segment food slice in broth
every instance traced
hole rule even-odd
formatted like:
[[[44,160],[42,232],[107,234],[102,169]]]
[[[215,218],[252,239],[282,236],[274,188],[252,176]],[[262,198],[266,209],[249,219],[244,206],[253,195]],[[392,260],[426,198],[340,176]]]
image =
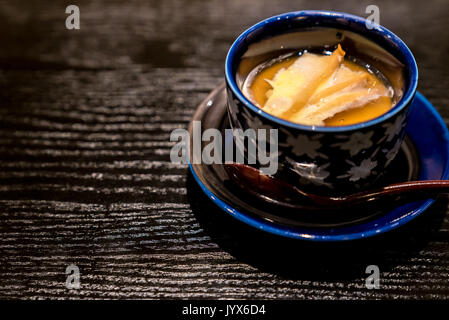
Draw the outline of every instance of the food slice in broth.
[[[375,76],[365,71],[355,71],[343,65],[313,94],[305,107],[291,117],[289,120],[294,122],[311,125],[325,125],[325,120],[331,118],[338,113],[362,107],[382,97],[387,97],[388,93],[385,87],[378,82]]]
[[[344,52],[340,46],[330,55],[321,55],[305,53],[295,61],[292,65],[285,69],[278,71],[272,80],[268,79],[272,87],[272,91],[262,110],[281,118],[288,119],[304,107],[317,88],[335,72],[342,62],[344,58]]]
[[[309,105],[291,117],[290,121],[308,125],[325,125],[324,120],[332,117],[337,113],[352,109],[361,107],[370,102],[377,100],[381,96],[378,94],[373,94],[369,88],[362,88],[338,93],[322,99],[317,104]]]
[[[345,53],[339,44],[337,48],[331,55],[314,54],[306,52],[297,58],[290,57],[270,65],[260,72],[253,78],[251,86],[245,92],[258,106],[268,113],[293,122],[307,125],[330,126],[346,125],[364,121],[377,117],[389,110],[392,105],[391,92],[383,81],[368,69],[345,58]]]

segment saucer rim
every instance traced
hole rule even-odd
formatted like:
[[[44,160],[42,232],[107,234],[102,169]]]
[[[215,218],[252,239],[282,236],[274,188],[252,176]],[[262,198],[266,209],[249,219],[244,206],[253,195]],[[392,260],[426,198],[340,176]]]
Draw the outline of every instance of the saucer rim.
[[[332,235],[333,228],[320,228],[319,231],[329,230],[329,234],[312,234],[304,232],[295,231],[293,227],[283,226],[273,222],[267,222],[244,213],[234,208],[208,189],[195,172],[195,170],[189,160],[189,168],[195,180],[209,199],[217,205],[220,209],[238,220],[259,230],[268,232],[276,235],[295,239],[322,242],[330,242],[354,240],[371,237],[380,234],[396,229],[414,219],[430,207],[435,201],[435,199],[429,199],[416,202],[410,202],[404,205],[416,203],[416,207],[405,213],[395,221],[385,222],[379,227],[359,232],[351,232],[344,234]],[[420,92],[416,92],[415,99],[421,101],[430,112],[440,126],[440,131],[445,132],[442,138],[449,147],[449,131],[443,119],[433,105]],[[446,180],[449,176],[449,160],[447,158],[441,179]],[[205,101],[210,100],[210,98],[222,89],[223,85],[220,85],[209,94]],[[387,214],[399,209],[401,206],[387,213]]]

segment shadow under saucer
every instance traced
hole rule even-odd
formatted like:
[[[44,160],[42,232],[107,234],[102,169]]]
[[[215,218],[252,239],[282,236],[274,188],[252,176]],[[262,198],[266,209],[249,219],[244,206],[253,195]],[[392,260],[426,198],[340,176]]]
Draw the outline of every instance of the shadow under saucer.
[[[340,242],[313,242],[287,238],[267,233],[251,227],[225,214],[205,195],[189,171],[187,182],[188,198],[195,216],[203,229],[220,247],[240,261],[248,264],[262,271],[279,275],[291,279],[316,280],[347,280],[366,277],[365,270],[368,265],[378,265],[382,272],[390,270],[394,266],[408,261],[426,246],[432,234],[439,229],[443,220],[448,201],[445,197],[440,198],[429,208],[427,213],[418,217],[403,227],[375,237],[357,240]]]

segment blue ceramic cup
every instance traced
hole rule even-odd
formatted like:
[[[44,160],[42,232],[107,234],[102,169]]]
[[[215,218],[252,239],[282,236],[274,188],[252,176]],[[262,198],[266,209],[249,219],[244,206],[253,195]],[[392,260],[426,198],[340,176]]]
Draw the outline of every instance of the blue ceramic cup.
[[[231,46],[226,59],[225,70],[230,124],[233,129],[278,129],[279,163],[278,174],[289,179],[296,186],[326,189],[332,193],[360,190],[369,187],[383,176],[388,166],[398,153],[402,143],[410,107],[416,91],[418,78],[418,71],[415,59],[403,41],[390,31],[381,26],[371,24],[366,19],[345,13],[322,11],[298,11],[275,16],[260,22],[243,32]],[[322,126],[308,126],[287,121],[264,112],[242,94],[242,86],[249,73],[258,65],[292,51],[309,50],[316,48],[328,48],[332,50],[340,43],[348,55],[367,64],[384,75],[394,92],[395,105],[386,113],[372,120],[351,125],[330,127]]]

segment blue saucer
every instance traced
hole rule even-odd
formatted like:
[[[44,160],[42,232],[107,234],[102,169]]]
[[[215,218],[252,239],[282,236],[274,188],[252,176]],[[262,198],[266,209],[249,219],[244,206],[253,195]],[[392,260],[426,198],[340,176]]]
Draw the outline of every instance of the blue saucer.
[[[223,178],[218,169],[213,174],[202,172],[206,170],[200,165],[189,164],[193,176],[206,195],[220,208],[228,214],[245,223],[258,229],[282,236],[297,239],[317,241],[339,241],[360,239],[369,237],[389,231],[399,227],[410,221],[422,213],[433,203],[434,199],[423,200],[402,205],[387,213],[377,216],[370,220],[342,227],[313,227],[289,226],[276,222],[272,219],[259,217],[251,212],[252,208],[242,205],[242,199],[232,194],[232,190],[225,190],[226,186],[222,182]],[[449,132],[442,118],[428,100],[418,92],[411,107],[411,113],[406,131],[415,148],[419,163],[418,180],[430,180],[434,179],[445,180],[449,178]],[[223,84],[211,93],[199,107],[193,120],[202,120],[206,117],[212,117],[216,120],[225,115],[223,104],[226,99]]]

